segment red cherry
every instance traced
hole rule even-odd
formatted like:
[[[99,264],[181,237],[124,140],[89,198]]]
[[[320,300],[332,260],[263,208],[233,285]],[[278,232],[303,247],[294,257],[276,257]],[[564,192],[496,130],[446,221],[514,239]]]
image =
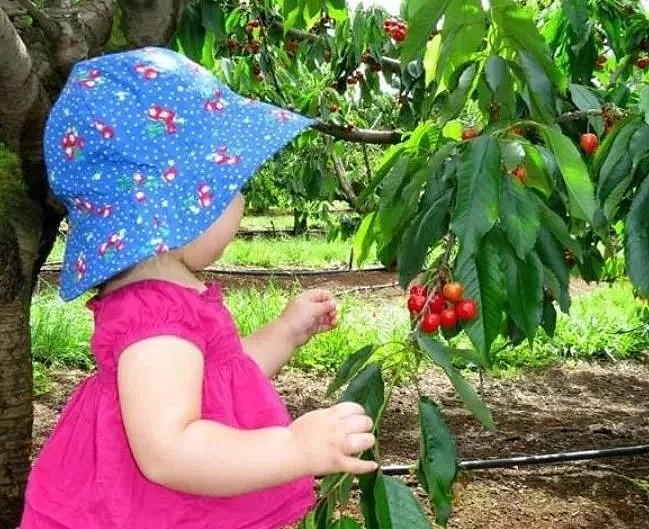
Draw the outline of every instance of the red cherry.
[[[423,317],[421,325],[421,330],[426,333],[433,333],[437,331],[441,325],[442,321],[440,314],[429,312]]]
[[[420,295],[426,297],[428,296],[428,291],[425,285],[421,284],[415,284],[411,286],[410,290],[410,294],[413,295]]]
[[[643,56],[645,57],[639,57],[636,62],[636,66],[640,69],[645,69],[649,68],[649,57]]]
[[[526,177],[526,171],[524,167],[523,166],[519,166],[514,169],[512,174],[513,174],[515,178],[517,178],[520,182],[524,182]]]
[[[581,134],[580,141],[580,145],[583,150],[589,155],[593,154],[597,149],[599,142],[598,138],[595,134],[591,133]]]
[[[456,304],[455,309],[455,314],[459,320],[470,320],[474,319],[477,313],[477,306],[476,302],[472,299],[468,298],[460,301]]]
[[[426,297],[422,295],[412,294],[409,298],[407,304],[408,308],[411,313],[419,314],[423,309],[426,303]]]
[[[437,291],[432,298],[429,307],[430,311],[434,313],[441,313],[444,309],[445,305],[445,301],[443,295]]]
[[[440,317],[441,319],[441,323],[442,327],[447,328],[454,328],[457,322],[457,317],[454,309],[450,308],[448,309],[444,309],[441,313]]]
[[[463,130],[462,135],[462,139],[466,141],[474,138],[478,135],[476,131],[472,128],[468,128]]]

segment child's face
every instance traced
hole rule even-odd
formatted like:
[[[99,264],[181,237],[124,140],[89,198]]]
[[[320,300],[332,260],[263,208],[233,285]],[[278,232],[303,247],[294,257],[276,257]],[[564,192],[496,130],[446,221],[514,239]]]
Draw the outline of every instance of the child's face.
[[[192,271],[202,270],[221,257],[226,247],[235,236],[239,228],[244,209],[244,196],[238,192],[228,207],[218,219],[204,232],[196,239],[179,250],[183,262]]]

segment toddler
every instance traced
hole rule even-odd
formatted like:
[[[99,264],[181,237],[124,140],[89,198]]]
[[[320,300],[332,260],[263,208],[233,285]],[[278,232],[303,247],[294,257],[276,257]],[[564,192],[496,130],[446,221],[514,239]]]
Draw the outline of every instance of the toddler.
[[[234,94],[205,69],[169,49],[148,48],[90,59],[76,65],[46,125],[45,153],[51,189],[69,208],[69,230],[59,293],[67,301],[96,288],[88,304],[96,322],[91,347],[99,369],[75,391],[36,461],[29,479],[21,529],[275,529],[298,521],[314,505],[313,476],[342,472],[358,474],[375,471],[376,463],[355,456],[374,445],[373,424],[360,405],[345,403],[307,413],[293,422],[269,379],[287,362],[294,350],[315,335],[336,326],[336,302],[326,290],[309,290],[291,302],[278,319],[247,338],[240,339],[217,284],[200,282],[195,273],[216,260],[236,234],[244,208],[240,189],[266,160],[312,123],[305,117]]]

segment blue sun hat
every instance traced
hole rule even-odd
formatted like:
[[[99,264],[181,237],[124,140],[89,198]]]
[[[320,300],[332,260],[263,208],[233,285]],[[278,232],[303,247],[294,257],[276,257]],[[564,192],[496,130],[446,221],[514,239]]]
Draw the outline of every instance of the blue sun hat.
[[[224,86],[212,73],[178,53],[166,49],[149,47],[138,50],[106,55],[77,63],[49,116],[45,134],[45,158],[51,190],[67,206],[69,227],[59,293],[64,300],[70,300],[133,266],[161,253],[183,246],[196,238],[220,216],[240,189],[257,171],[260,165],[314,121],[274,106],[242,97]]]

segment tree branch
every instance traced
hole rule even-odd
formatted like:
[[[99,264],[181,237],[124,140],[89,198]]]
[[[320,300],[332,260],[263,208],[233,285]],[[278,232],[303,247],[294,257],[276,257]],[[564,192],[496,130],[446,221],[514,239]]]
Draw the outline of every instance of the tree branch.
[[[189,0],[118,0],[122,11],[122,28],[125,36],[130,45],[134,47],[141,47],[149,45],[167,45],[175,30],[185,8],[190,2]]]
[[[624,112],[618,108],[611,105],[604,105],[600,108],[575,111],[562,114],[555,119],[555,123],[563,123],[571,121],[576,121],[590,117],[597,116],[610,116],[616,119],[624,118]]]
[[[342,161],[338,155],[334,150],[331,150],[331,154],[335,173],[347,200],[352,207],[356,209],[358,203],[358,199],[353,189],[349,180],[344,166]]]
[[[301,30],[291,28],[286,33],[287,37],[292,38],[299,41],[316,42],[322,39],[320,36]],[[401,64],[398,59],[382,56],[379,60],[382,69],[387,72],[397,74],[401,72]],[[268,28],[275,32],[279,32],[283,33],[284,29],[281,23],[275,21]]]
[[[386,145],[397,144],[401,142],[402,132],[397,130],[383,131],[379,131],[368,129],[347,128],[327,123],[317,120],[312,127],[318,131],[338,139],[360,143],[379,144]]]
[[[50,18],[45,12],[37,7],[29,0],[14,0],[23,7],[26,11],[36,22],[43,30],[48,38],[53,41],[57,38],[59,31],[57,23]]]

